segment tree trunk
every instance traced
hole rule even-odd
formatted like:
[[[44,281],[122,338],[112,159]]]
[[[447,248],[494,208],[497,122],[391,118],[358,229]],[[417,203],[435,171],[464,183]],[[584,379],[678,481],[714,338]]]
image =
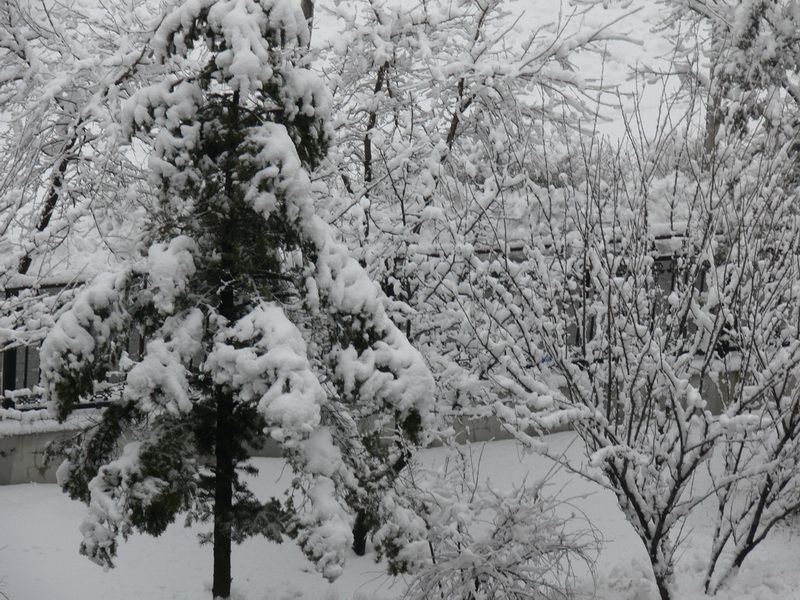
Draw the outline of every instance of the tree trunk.
[[[660,541],[656,544],[651,545],[649,548],[650,559],[653,567],[653,572],[655,580],[661,600],[671,600],[671,586],[674,576],[674,567],[667,558],[666,538],[662,537]]]
[[[354,540],[352,548],[357,556],[365,556],[367,542],[370,531],[375,528],[377,524],[375,516],[370,514],[367,509],[358,509],[352,532]],[[392,465],[393,480],[398,476],[408,463],[411,455],[407,450],[403,450],[398,458]]]
[[[356,555],[363,556],[366,554],[366,547],[368,535],[371,528],[368,516],[366,511],[362,509],[357,512],[356,519],[353,528],[353,549]]]
[[[704,165],[707,167],[711,165],[717,142],[717,136],[723,123],[724,117],[721,107],[721,99],[716,95],[709,98],[705,126],[704,149]]]
[[[314,5],[314,0],[301,0],[301,6],[303,13],[308,25],[309,33],[309,44],[310,46],[311,35],[313,31]]]
[[[661,600],[671,600],[671,597],[668,583],[662,578],[656,577],[656,583],[659,593]]]
[[[36,226],[36,231],[40,233],[44,231],[49,225],[59,201],[64,177],[70,160],[66,156],[61,159],[49,188],[43,208]],[[21,258],[17,269],[19,273],[23,275],[27,274],[32,262],[31,252],[29,249]],[[76,138],[73,137],[67,145],[66,150],[70,150],[76,144]]]
[[[230,598],[231,580],[231,516],[233,497],[234,466],[232,433],[230,429],[233,410],[233,399],[230,393],[219,392],[217,405],[216,443],[215,452],[216,464],[214,506],[213,560],[213,578],[212,593],[214,598],[226,599]]]
[[[235,434],[233,424],[234,398],[232,393],[217,389],[215,393],[216,399],[215,462],[214,498],[213,571],[212,595],[214,599],[229,599],[232,578],[231,569],[233,490],[235,475]],[[219,314],[230,322],[236,320],[234,293],[231,287],[226,285],[221,291],[220,298]],[[223,273],[229,274],[233,269],[230,259],[231,248],[229,242],[234,234],[234,228],[228,223],[221,243]],[[231,172],[226,172],[226,190],[231,196],[232,178]],[[233,117],[235,123],[238,118],[238,94],[235,94]]]

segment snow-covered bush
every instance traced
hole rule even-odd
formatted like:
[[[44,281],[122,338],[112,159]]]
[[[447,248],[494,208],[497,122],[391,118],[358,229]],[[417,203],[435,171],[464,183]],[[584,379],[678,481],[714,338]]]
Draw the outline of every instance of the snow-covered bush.
[[[415,463],[399,478],[396,486],[399,494],[385,498],[383,510],[401,514],[380,528],[374,537],[380,554],[386,555],[394,571],[408,573],[409,585],[403,597],[410,600],[455,599],[467,600],[500,599],[519,600],[530,598],[568,599],[577,569],[584,568],[591,572],[600,546],[597,534],[565,499],[549,495],[546,478],[533,482],[518,482],[509,490],[495,490],[489,481],[482,481],[479,470],[480,458],[470,447],[450,448],[447,458],[439,468],[424,468]]]
[[[527,209],[515,201],[520,187],[552,168],[544,154],[553,160],[559,153],[541,143],[574,127],[591,114],[585,99],[597,92],[597,83],[575,75],[572,56],[597,49],[613,34],[603,26],[568,36],[565,21],[525,33],[518,32],[518,21],[502,1],[448,2],[357,0],[332,7],[343,31],[328,44],[325,75],[333,92],[336,147],[318,172],[336,193],[339,209],[335,224],[359,251],[359,258],[390,299],[391,318],[422,351],[436,379],[437,402],[445,414],[457,409],[472,417],[473,397],[485,398],[497,392],[486,377],[486,364],[469,323],[464,318],[460,288],[469,277],[473,252],[498,247],[507,227]],[[374,505],[363,505],[358,514],[356,552],[365,552],[367,532],[379,523]],[[405,461],[394,459],[392,469],[383,469],[381,477],[396,477]]]
[[[790,169],[794,149],[765,126],[744,140],[733,131],[710,157],[695,136],[696,123],[691,114],[662,124],[655,139],[632,139],[616,148],[597,142],[579,149],[565,175],[529,193],[530,211],[542,217],[525,222],[529,233],[519,249],[509,244],[488,261],[477,257],[464,303],[484,353],[495,360],[488,376],[509,392],[491,408],[523,438],[531,426],[550,427],[570,422],[586,444],[585,462],[572,467],[615,492],[622,510],[644,542],[662,598],[670,598],[681,525],[697,505],[715,493],[720,501],[720,527],[709,576],[726,544],[732,544],[737,565],[778,519],[797,509],[794,449],[799,350],[796,329],[800,301],[799,224],[796,212],[797,184]],[[725,473],[714,476],[711,487],[697,484],[697,474],[706,472],[715,454],[725,455]]]
[[[586,463],[576,468],[612,489],[646,547],[662,597],[670,597],[680,527],[691,510],[710,495],[717,494],[726,516],[738,485],[749,490],[751,511],[769,504],[774,484],[742,476],[768,470],[738,467],[785,463],[791,455],[793,388],[787,384],[772,406],[761,403],[776,381],[795,381],[794,311],[797,304],[792,170],[797,162],[795,101],[796,1],[737,2],[712,1],[664,3],[678,7],[667,27],[687,15],[711,32],[711,70],[704,69],[686,28],[676,43],[675,69],[684,74],[679,103],[670,98],[651,138],[634,139],[634,132],[653,131],[652,123],[629,122],[629,138],[619,146],[565,132],[588,116],[577,101],[586,83],[564,71],[571,53],[607,33],[583,31],[578,39],[559,39],[553,32],[537,31],[521,51],[507,42],[501,2],[396,6],[382,1],[343,5],[338,10],[349,25],[347,37],[333,47],[343,58],[328,71],[342,112],[338,134],[342,152],[334,172],[343,194],[340,227],[358,240],[365,262],[391,295],[405,302],[393,316],[421,346],[437,377],[445,407],[468,406],[472,412],[497,415],[524,439],[530,429],[572,424],[586,441]],[[724,448],[743,449],[709,489],[696,486],[695,479]],[[742,549],[760,537],[721,526],[718,550],[735,538]],[[736,436],[757,433],[759,449]]]

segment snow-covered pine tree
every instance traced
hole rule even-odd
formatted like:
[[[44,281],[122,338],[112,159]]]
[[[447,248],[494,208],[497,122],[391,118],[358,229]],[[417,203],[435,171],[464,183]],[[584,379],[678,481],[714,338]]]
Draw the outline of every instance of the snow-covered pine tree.
[[[119,536],[137,530],[156,535],[185,510],[189,520],[213,520],[214,597],[230,597],[231,543],[259,533],[279,542],[284,532],[292,533],[327,578],[338,576],[351,539],[351,518],[346,505],[381,492],[382,470],[396,461],[405,443],[417,441],[430,420],[432,380],[421,358],[385,314],[380,292],[317,213],[307,172],[327,153],[329,94],[303,63],[309,32],[298,3],[282,0],[191,0],[173,4],[155,34],[151,82],[127,102],[122,125],[148,147],[151,182],[158,206],[141,237],[141,257],[95,279],[61,317],[42,347],[42,374],[47,396],[60,419],[65,418],[82,398],[90,397],[114,369],[122,371],[123,391],[70,449],[58,475],[64,490],[90,505],[81,551],[96,562],[111,567]],[[296,474],[292,496],[285,504],[256,500],[240,474],[253,471],[246,459],[268,434],[280,443]],[[141,328],[147,343],[141,357],[124,352],[132,328]]]

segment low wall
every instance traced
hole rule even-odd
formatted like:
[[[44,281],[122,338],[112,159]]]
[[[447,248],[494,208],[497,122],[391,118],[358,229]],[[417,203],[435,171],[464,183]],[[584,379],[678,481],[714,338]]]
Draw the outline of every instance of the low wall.
[[[0,485],[9,485],[34,482],[39,483],[56,483],[55,473],[59,462],[45,467],[44,452],[48,443],[74,435],[80,430],[77,426],[73,428],[62,428],[57,431],[31,431],[24,428],[11,432],[3,432],[0,427]],[[510,434],[502,428],[497,420],[492,418],[466,419],[458,417],[453,420],[453,426],[457,433],[456,440],[460,443],[472,442],[476,443],[511,438]],[[268,439],[262,449],[253,451],[253,456],[274,458],[281,457],[280,447],[274,440]]]
[[[50,465],[45,465],[45,451],[49,443],[74,436],[90,423],[97,419],[100,413],[99,409],[89,409],[78,411],[62,423],[52,418],[46,411],[40,410],[22,411],[14,409],[0,409],[0,485],[27,483],[56,483],[55,473],[61,461],[56,461]]]
[[[63,430],[57,431],[21,433],[0,437],[0,485],[8,485],[33,482],[40,483],[56,483],[55,472],[59,463],[45,465],[44,452],[48,443],[76,434],[78,430]]]
[[[60,425],[55,432],[43,422],[21,425],[15,429],[3,428],[4,422],[0,418],[0,485],[6,485],[32,482],[47,483],[55,483],[55,472],[59,464],[44,466],[44,451],[48,443],[74,434],[79,431],[79,423]],[[457,443],[480,443],[489,441],[510,439],[513,437],[500,423],[497,418],[491,417],[470,418],[455,414],[444,418],[450,422],[456,434],[455,439]],[[274,458],[282,456],[280,447],[275,440],[267,439],[262,449],[252,451],[253,456]],[[713,393],[709,394],[709,407],[712,412],[719,413],[727,398],[726,389],[720,394],[712,387]],[[552,432],[568,429],[567,425]],[[30,429],[38,424],[38,428]]]

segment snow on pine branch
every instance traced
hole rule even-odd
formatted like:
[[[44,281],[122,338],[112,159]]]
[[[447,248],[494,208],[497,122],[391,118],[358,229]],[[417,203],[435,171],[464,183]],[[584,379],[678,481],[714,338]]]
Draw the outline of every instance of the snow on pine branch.
[[[175,415],[192,410],[192,402],[189,392],[190,367],[192,359],[200,355],[202,350],[203,320],[202,312],[195,308],[178,315],[169,317],[146,345],[142,359],[130,366],[125,378],[124,400],[135,402],[144,413],[159,413],[162,408]],[[128,366],[124,361],[122,367]]]
[[[336,241],[332,227],[316,214],[308,175],[302,168],[293,144],[285,128],[277,124],[268,124],[257,129],[250,135],[249,142],[262,150],[250,160],[263,167],[256,174],[245,198],[267,219],[279,205],[284,207],[286,217],[301,229],[308,245],[307,251],[315,263],[305,282],[309,295],[305,302],[314,311],[321,310],[352,319],[366,336],[373,338],[370,348],[360,351],[353,346],[335,352],[329,357],[336,366],[334,371],[347,393],[356,392],[364,400],[371,398],[393,406],[404,415],[415,409],[427,424],[432,414],[432,385],[429,372],[422,357],[396,327],[386,313],[383,293],[353,257],[344,244]]]
[[[89,512],[80,527],[83,539],[79,550],[91,560],[107,569],[113,567],[119,534],[126,539],[135,529],[158,537],[174,519],[169,509],[186,511],[190,508],[200,462],[191,447],[191,437],[185,427],[174,427],[176,422],[168,418],[153,421],[148,432],[141,439],[125,443],[117,457],[100,467],[93,478],[88,482]],[[57,479],[64,488],[76,466],[68,459],[58,468]]]
[[[393,407],[404,416],[415,410],[422,419],[422,432],[432,423],[434,403],[432,377],[422,356],[394,324],[386,313],[383,294],[361,266],[349,253],[345,245],[334,240],[331,227],[316,216],[309,224],[310,234],[315,243],[317,252],[315,269],[308,282],[309,288],[315,291],[320,303],[327,304],[334,315],[352,320],[364,331],[365,338],[374,340],[368,348],[360,351],[353,345],[333,352],[330,358],[336,366],[334,372],[346,390],[354,390],[363,401],[373,399]]]
[[[325,402],[326,394],[308,362],[306,344],[300,331],[287,317],[281,307],[275,304],[262,303],[238,321],[220,328],[214,336],[214,345],[204,362],[203,369],[210,374],[216,384],[233,391],[244,402],[256,402],[270,425],[271,436],[289,447],[308,437],[320,424],[320,405]]]
[[[174,310],[175,297],[185,290],[188,280],[194,272],[194,264],[191,252],[194,244],[187,237],[177,237],[168,244],[156,244],[151,247],[148,257],[124,267],[115,272],[102,273],[77,294],[69,309],[62,314],[44,341],[40,352],[42,383],[45,397],[62,420],[80,399],[87,399],[95,390],[94,380],[103,381],[108,371],[117,367],[134,324],[134,314],[148,304],[163,314],[168,314]],[[152,383],[153,369],[160,368],[173,369],[172,375],[177,377],[176,367],[167,367],[173,361],[167,358],[171,353],[166,346],[148,346],[148,350],[161,357],[148,359],[133,376],[133,381],[143,386],[142,373],[149,371],[147,388],[157,389]],[[173,381],[165,370],[158,377],[168,377],[160,383]],[[186,399],[179,395],[178,406],[186,407]],[[175,322],[168,321],[165,327],[175,328]]]
[[[45,397],[60,419],[65,418],[76,403],[92,394],[94,390],[92,378],[97,376],[104,378],[106,372],[112,368],[119,356],[118,339],[131,327],[132,319],[125,305],[124,298],[134,273],[130,267],[118,272],[105,273],[97,276],[93,283],[79,293],[69,310],[60,317],[43,342],[40,354],[42,382]]]
[[[278,304],[262,303],[236,322],[221,325],[214,337],[214,344],[202,367],[222,389],[231,390],[243,403],[256,402],[259,411],[266,419],[269,435],[280,443],[295,470],[305,482],[305,492],[308,502],[303,502],[296,518],[300,526],[298,541],[326,578],[334,579],[341,573],[352,538],[352,519],[340,502],[341,487],[353,487],[355,482],[329,429],[321,425],[320,407],[327,402],[327,395],[309,362],[307,345],[301,332]]]

